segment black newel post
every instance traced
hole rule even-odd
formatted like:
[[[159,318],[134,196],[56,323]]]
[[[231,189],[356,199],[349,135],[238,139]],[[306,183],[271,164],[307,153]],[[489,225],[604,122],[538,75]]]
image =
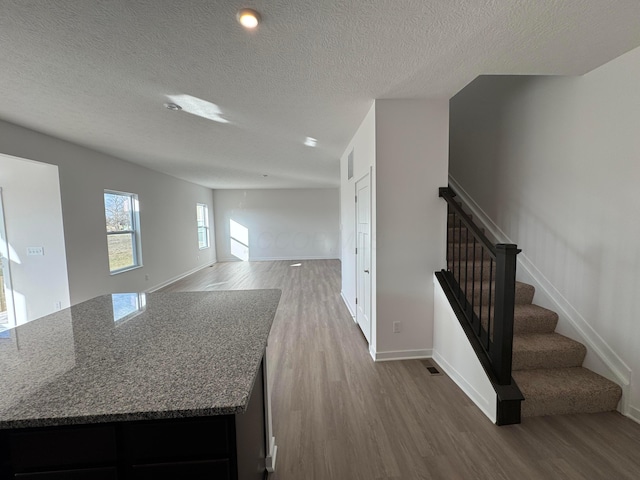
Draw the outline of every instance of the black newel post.
[[[494,326],[491,356],[497,378],[500,385],[508,385],[511,381],[512,357],[515,293],[516,257],[520,251],[515,244],[496,244],[496,269],[495,292]]]

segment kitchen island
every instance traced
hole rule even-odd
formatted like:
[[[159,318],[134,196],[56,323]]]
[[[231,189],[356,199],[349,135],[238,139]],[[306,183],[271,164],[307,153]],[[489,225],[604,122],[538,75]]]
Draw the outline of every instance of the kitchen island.
[[[2,383],[0,390],[0,478],[45,479],[157,479],[161,478],[220,479],[263,479],[274,469],[276,448],[272,433],[266,355],[267,341],[282,291],[272,290],[154,293],[126,293],[100,296],[1,333],[0,340],[0,364]]]

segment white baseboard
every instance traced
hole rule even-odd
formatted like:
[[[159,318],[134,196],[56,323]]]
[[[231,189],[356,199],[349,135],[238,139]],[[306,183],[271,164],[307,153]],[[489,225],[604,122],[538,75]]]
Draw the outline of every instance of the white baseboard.
[[[536,267],[523,251],[518,256],[518,263],[536,283],[535,287],[541,289],[554,305],[557,313],[569,322],[574,329],[580,334],[581,340],[610,370],[615,379],[624,386],[630,384],[632,370],[615,352],[576,309]],[[514,243],[493,221],[459,184],[453,177],[449,176],[449,181],[462,201],[467,205],[475,219],[495,238],[506,243]]]
[[[248,260],[252,262],[257,261],[290,261],[294,262],[296,261],[313,260],[340,260],[339,258],[332,256],[308,256],[294,257],[287,256],[283,257],[252,257]],[[226,256],[218,259],[219,262],[239,262],[244,261],[233,256]]]
[[[450,364],[436,351],[433,356],[433,359],[444,371],[463,391],[484,414],[495,423],[496,413],[495,398],[493,402],[486,398],[479,392]]]
[[[408,350],[396,351],[376,352],[369,350],[375,362],[385,361],[404,360],[424,359],[428,359],[432,357],[432,349],[422,349],[420,350]]]
[[[631,406],[628,406],[627,412],[626,416],[631,419],[640,424],[640,408],[635,407]]]
[[[147,293],[151,293],[154,292],[188,276],[212,265],[217,262],[211,262],[213,263],[208,263],[204,265],[199,266],[189,271],[174,277],[166,281],[152,287],[146,290]]]

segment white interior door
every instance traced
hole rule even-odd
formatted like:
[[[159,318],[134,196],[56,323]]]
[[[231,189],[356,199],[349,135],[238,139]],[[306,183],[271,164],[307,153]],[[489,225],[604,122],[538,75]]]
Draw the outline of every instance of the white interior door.
[[[13,302],[13,294],[10,271],[9,248],[9,243],[7,239],[2,198],[2,189],[0,186],[0,331],[15,326],[15,312]]]
[[[356,235],[357,239],[356,268],[356,320],[369,344],[371,340],[371,219],[371,208],[370,175],[368,174],[356,183]]]

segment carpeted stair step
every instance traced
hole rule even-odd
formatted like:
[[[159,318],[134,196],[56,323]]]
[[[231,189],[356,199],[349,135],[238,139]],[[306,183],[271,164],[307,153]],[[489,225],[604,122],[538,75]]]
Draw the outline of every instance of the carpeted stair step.
[[[476,243],[471,242],[467,243],[448,243],[447,258],[452,259],[460,259],[463,261],[467,260],[471,261],[490,260],[491,258],[489,251],[483,247],[481,243]]]
[[[554,332],[558,322],[558,315],[556,312],[534,304],[516,304],[514,308],[514,335],[540,333],[550,333]]]
[[[540,333],[554,333],[558,320],[558,316],[556,312],[534,304],[516,304],[514,307],[514,335]],[[480,306],[475,306],[474,311],[482,320],[483,325],[487,326],[486,315],[487,307],[482,305],[482,315],[480,315]],[[493,324],[493,307],[490,312],[490,317]]]
[[[513,371],[513,377],[525,398],[521,407],[521,417],[529,417],[533,416],[604,412],[616,410],[617,406],[622,394],[621,387],[598,374],[582,367],[568,368]]]
[[[449,213],[448,216],[448,226],[451,227],[457,227],[461,225],[464,229],[464,222],[461,222],[461,217],[459,214],[455,213]],[[467,214],[469,218],[473,219],[473,217],[471,214]]]
[[[557,333],[529,334],[514,335],[513,340],[512,370],[549,369],[577,367],[582,366],[586,353],[585,345]]]
[[[461,229],[457,226],[448,226],[448,234],[447,238],[448,242],[459,242],[461,238],[463,242],[473,241],[473,236],[471,232],[467,233],[468,229],[463,225]],[[485,228],[480,228],[481,233],[485,233]]]
[[[473,279],[477,281],[482,280],[489,280],[491,275],[493,280],[495,280],[495,263],[489,260],[473,262],[455,261],[448,259],[447,264],[449,270],[453,272],[456,278],[460,279],[460,283],[465,283],[465,278],[470,281]]]
[[[464,223],[461,216],[457,214],[454,216],[451,212],[447,218],[447,227],[452,228],[459,227],[461,223],[464,228]],[[473,218],[470,214],[469,216],[473,221]]]
[[[467,298],[472,299],[475,306],[480,305],[480,299],[483,305],[487,305],[489,298],[489,294],[491,294],[492,303],[495,299],[495,282],[491,282],[491,288],[489,288],[489,281],[479,282],[468,282],[465,291]],[[535,293],[535,287],[531,285],[522,282],[516,281],[515,288],[515,304],[531,304]],[[463,284],[463,291],[465,288]]]
[[[512,376],[525,398],[521,408],[521,417],[615,411],[622,395],[622,389],[615,383],[581,366],[587,353],[586,346],[554,331],[558,322],[557,312],[532,304],[536,289],[531,285],[516,281],[514,316],[513,360]],[[493,337],[495,293],[495,263],[487,252],[460,221],[460,217],[451,213],[451,207],[448,217],[447,250],[447,266],[460,283],[467,298],[473,303],[475,312],[480,317],[485,330],[491,323],[490,335]]]

